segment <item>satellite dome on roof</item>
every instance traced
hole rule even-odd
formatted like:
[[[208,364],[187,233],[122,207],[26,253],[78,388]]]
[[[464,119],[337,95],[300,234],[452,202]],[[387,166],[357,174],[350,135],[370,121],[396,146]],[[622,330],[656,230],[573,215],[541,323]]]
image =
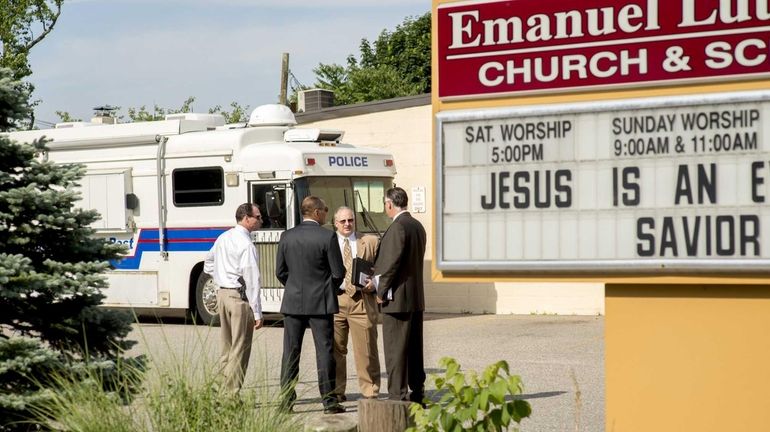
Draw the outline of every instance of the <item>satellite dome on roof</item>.
[[[250,116],[249,122],[249,126],[292,126],[297,124],[296,120],[293,113],[287,106],[279,104],[269,104],[260,106],[254,109]]]

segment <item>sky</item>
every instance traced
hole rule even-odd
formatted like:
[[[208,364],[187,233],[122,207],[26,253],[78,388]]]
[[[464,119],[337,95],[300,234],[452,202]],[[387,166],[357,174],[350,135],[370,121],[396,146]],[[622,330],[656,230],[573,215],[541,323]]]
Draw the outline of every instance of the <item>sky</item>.
[[[37,120],[54,123],[60,120],[55,111],[67,111],[74,117],[87,121],[92,117],[94,107],[108,104],[121,107],[120,114],[125,115],[128,107],[146,106],[150,111],[154,105],[177,110],[188,97],[194,96],[193,111],[204,112],[216,105],[228,108],[232,101],[251,108],[264,104],[277,102],[280,91],[280,75],[282,52],[290,53],[289,69],[301,84],[311,87],[316,81],[312,71],[320,62],[345,64],[348,54],[358,55],[362,38],[372,41],[384,30],[393,30],[409,16],[418,16],[430,11],[430,0],[67,0],[53,31],[31,51],[29,57],[33,72],[29,79],[35,86],[33,98],[41,101],[35,110]]]

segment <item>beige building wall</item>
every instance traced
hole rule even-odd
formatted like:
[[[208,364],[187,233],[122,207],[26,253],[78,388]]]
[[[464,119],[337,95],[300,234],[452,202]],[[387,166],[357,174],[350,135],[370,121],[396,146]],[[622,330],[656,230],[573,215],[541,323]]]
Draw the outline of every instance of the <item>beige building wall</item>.
[[[402,107],[397,104],[383,107],[376,104],[362,104],[348,108],[337,108],[324,111],[322,116],[317,113],[296,116],[301,126],[345,130],[343,141],[354,145],[383,149],[393,154],[397,170],[395,182],[409,193],[411,206],[414,188],[425,188],[426,212],[412,213],[424,226],[428,235],[425,272],[426,288],[426,307],[429,312],[451,313],[532,314],[566,314],[589,315],[604,314],[604,285],[600,283],[582,283],[560,282],[555,283],[525,282],[435,282],[432,263],[434,238],[433,233],[434,212],[433,163],[432,109],[429,98],[425,97],[423,105]],[[328,118],[323,120],[316,120],[319,116]]]

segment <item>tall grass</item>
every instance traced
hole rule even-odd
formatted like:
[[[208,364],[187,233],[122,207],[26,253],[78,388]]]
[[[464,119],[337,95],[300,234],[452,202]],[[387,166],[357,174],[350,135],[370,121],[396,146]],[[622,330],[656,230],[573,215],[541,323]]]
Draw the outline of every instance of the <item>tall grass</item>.
[[[197,335],[192,342],[186,341],[180,355],[169,340],[164,340],[166,350],[162,356],[152,352],[148,353],[151,367],[144,373],[143,383],[136,383],[141,390],[128,404],[114,393],[103,391],[97,374],[78,381],[58,379],[58,390],[51,390],[52,396],[34,409],[38,420],[46,429],[78,432],[131,432],[229,431],[294,431],[302,429],[303,417],[282,412],[277,404],[278,388],[269,386],[268,372],[262,359],[252,362],[248,373],[256,375],[256,382],[266,384],[243,389],[238,397],[230,395],[220,387],[217,353],[212,353],[209,335],[217,332],[202,327],[193,332]]]
[[[114,432],[134,432],[142,429],[135,428],[136,413],[133,405],[127,405],[114,393],[104,391],[102,385],[97,380],[89,379],[81,381],[77,381],[61,376],[52,378],[56,389],[47,391],[47,397],[31,408],[31,412],[35,416],[34,423],[43,425],[45,429],[66,431],[95,432],[109,431]]]

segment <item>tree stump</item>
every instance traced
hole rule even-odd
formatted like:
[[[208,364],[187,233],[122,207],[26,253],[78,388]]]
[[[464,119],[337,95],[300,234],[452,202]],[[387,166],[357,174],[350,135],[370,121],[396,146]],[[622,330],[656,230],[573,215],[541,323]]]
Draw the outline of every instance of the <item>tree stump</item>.
[[[306,422],[304,428],[304,432],[356,432],[357,428],[355,420],[349,416],[341,415],[326,415],[313,418]]]
[[[414,422],[409,413],[409,407],[412,403],[407,401],[379,400],[375,399],[360,399],[358,403],[359,432],[403,432],[407,427],[414,426]]]

